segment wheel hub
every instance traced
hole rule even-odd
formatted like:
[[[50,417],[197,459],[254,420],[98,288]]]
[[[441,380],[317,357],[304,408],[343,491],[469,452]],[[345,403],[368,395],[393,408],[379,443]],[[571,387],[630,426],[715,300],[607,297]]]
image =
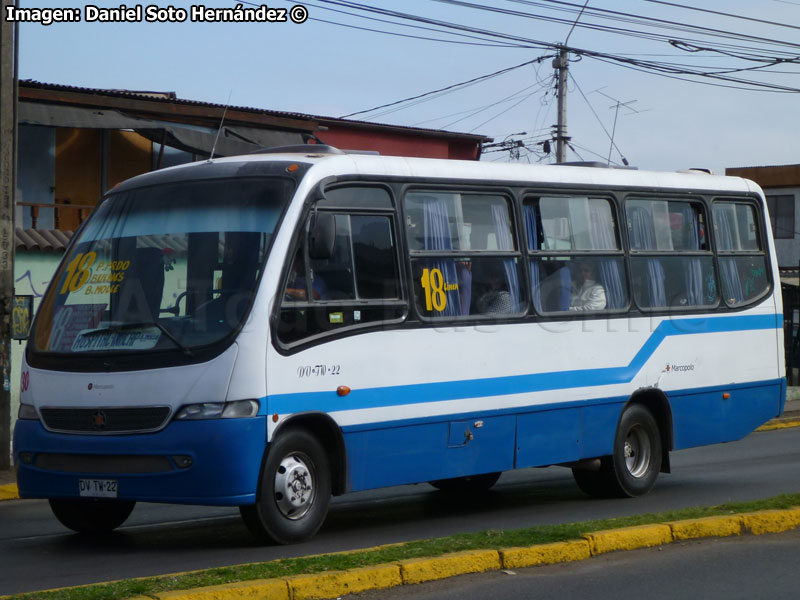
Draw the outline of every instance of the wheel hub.
[[[276,503],[281,513],[286,517],[293,520],[302,518],[312,506],[315,496],[315,491],[312,471],[309,467],[310,461],[301,456],[294,454],[284,458],[276,471],[274,489]]]
[[[626,466],[630,474],[636,478],[640,478],[645,476],[649,470],[651,461],[651,447],[650,440],[646,432],[641,427],[637,426],[632,428],[628,434],[624,443],[623,452]]]

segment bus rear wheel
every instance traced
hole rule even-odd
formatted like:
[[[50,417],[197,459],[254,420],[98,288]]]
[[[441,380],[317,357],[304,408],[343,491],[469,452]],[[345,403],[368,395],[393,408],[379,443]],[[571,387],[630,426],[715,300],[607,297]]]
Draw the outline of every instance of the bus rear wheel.
[[[303,429],[292,429],[283,433],[272,444],[268,452],[260,483],[259,498],[255,505],[240,506],[240,512],[246,525],[253,535],[261,541],[289,544],[305,541],[314,536],[324,522],[331,494],[331,476],[327,456],[323,447],[313,435]]]
[[[660,433],[657,423],[649,410],[641,404],[634,404],[625,409],[620,419],[615,438],[613,455],[601,458],[600,469],[595,471],[578,469],[573,469],[573,475],[580,489],[590,495],[597,497],[635,497],[644,495],[652,490],[661,468],[662,450]]]
[[[96,499],[82,498],[80,499],[50,499],[49,503],[52,511],[58,520],[66,527],[78,533],[93,534],[104,534],[112,531],[124,523],[133,510],[136,502],[107,499]]]

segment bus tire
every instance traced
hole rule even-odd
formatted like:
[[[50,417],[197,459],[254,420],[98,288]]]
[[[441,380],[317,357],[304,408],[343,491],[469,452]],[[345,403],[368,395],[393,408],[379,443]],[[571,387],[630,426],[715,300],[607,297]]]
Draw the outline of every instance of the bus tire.
[[[78,499],[49,499],[51,509],[58,521],[66,527],[78,533],[91,534],[104,534],[112,531],[124,523],[133,510],[136,502],[110,499],[82,498]]]
[[[599,470],[593,470],[582,468],[573,468],[572,471],[573,476],[579,488],[585,493],[590,496],[598,498],[607,498],[614,495],[614,487],[612,484],[613,473],[610,464],[611,456],[601,458],[601,464]]]
[[[643,496],[651,491],[660,472],[662,456],[661,438],[658,426],[651,412],[642,404],[632,404],[622,413],[615,438],[613,461],[615,495],[631,497]]]
[[[428,482],[434,487],[443,492],[452,493],[471,492],[475,493],[489,490],[499,479],[501,472],[493,472],[491,473],[438,480]]]
[[[636,497],[644,495],[652,490],[661,467],[662,451],[660,431],[652,413],[642,404],[632,404],[625,410],[620,418],[615,437],[613,455],[602,457],[599,471],[573,469],[573,475],[580,489],[591,496],[604,498],[611,497]]]
[[[240,512],[247,527],[258,540],[281,544],[289,544],[305,541],[314,536],[324,522],[331,494],[331,475],[327,455],[322,445],[312,434],[302,429],[289,429],[273,441],[268,452],[260,483],[259,498],[255,505],[240,506]]]

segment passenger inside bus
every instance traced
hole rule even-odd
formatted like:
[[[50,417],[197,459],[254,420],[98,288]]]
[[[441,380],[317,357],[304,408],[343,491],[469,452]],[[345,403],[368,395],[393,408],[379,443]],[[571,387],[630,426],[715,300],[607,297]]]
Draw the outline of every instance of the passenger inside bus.
[[[504,273],[501,266],[497,263],[484,264],[480,270],[480,278],[485,287],[483,293],[477,298],[476,307],[479,314],[506,314],[514,312],[514,308],[511,295],[509,291]]]
[[[302,248],[299,248],[292,265],[286,288],[285,296],[287,300],[307,300],[306,271]],[[322,277],[315,274],[312,277],[312,298],[315,300],[323,300],[327,299],[327,287]]]
[[[578,266],[576,281],[573,284],[569,310],[572,311],[585,311],[602,310],[606,308],[606,292],[602,285],[596,281],[595,272],[593,265],[587,262],[581,262]]]

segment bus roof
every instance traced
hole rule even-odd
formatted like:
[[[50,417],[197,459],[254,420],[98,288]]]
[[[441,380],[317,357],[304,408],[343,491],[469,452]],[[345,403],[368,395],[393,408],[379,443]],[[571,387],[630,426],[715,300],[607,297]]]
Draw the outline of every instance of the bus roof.
[[[305,147],[302,151],[264,153],[212,159],[168,168],[138,176],[119,185],[117,191],[148,185],[186,180],[265,174],[277,171],[276,167],[290,163],[304,164],[317,180],[332,176],[367,176],[435,181],[493,182],[511,185],[534,185],[539,184],[688,190],[736,193],[762,193],[757,184],[744,178],[712,175],[699,171],[667,172],[569,165],[542,165],[486,162],[462,160],[383,156],[353,153],[331,152],[314,152],[314,145]]]

